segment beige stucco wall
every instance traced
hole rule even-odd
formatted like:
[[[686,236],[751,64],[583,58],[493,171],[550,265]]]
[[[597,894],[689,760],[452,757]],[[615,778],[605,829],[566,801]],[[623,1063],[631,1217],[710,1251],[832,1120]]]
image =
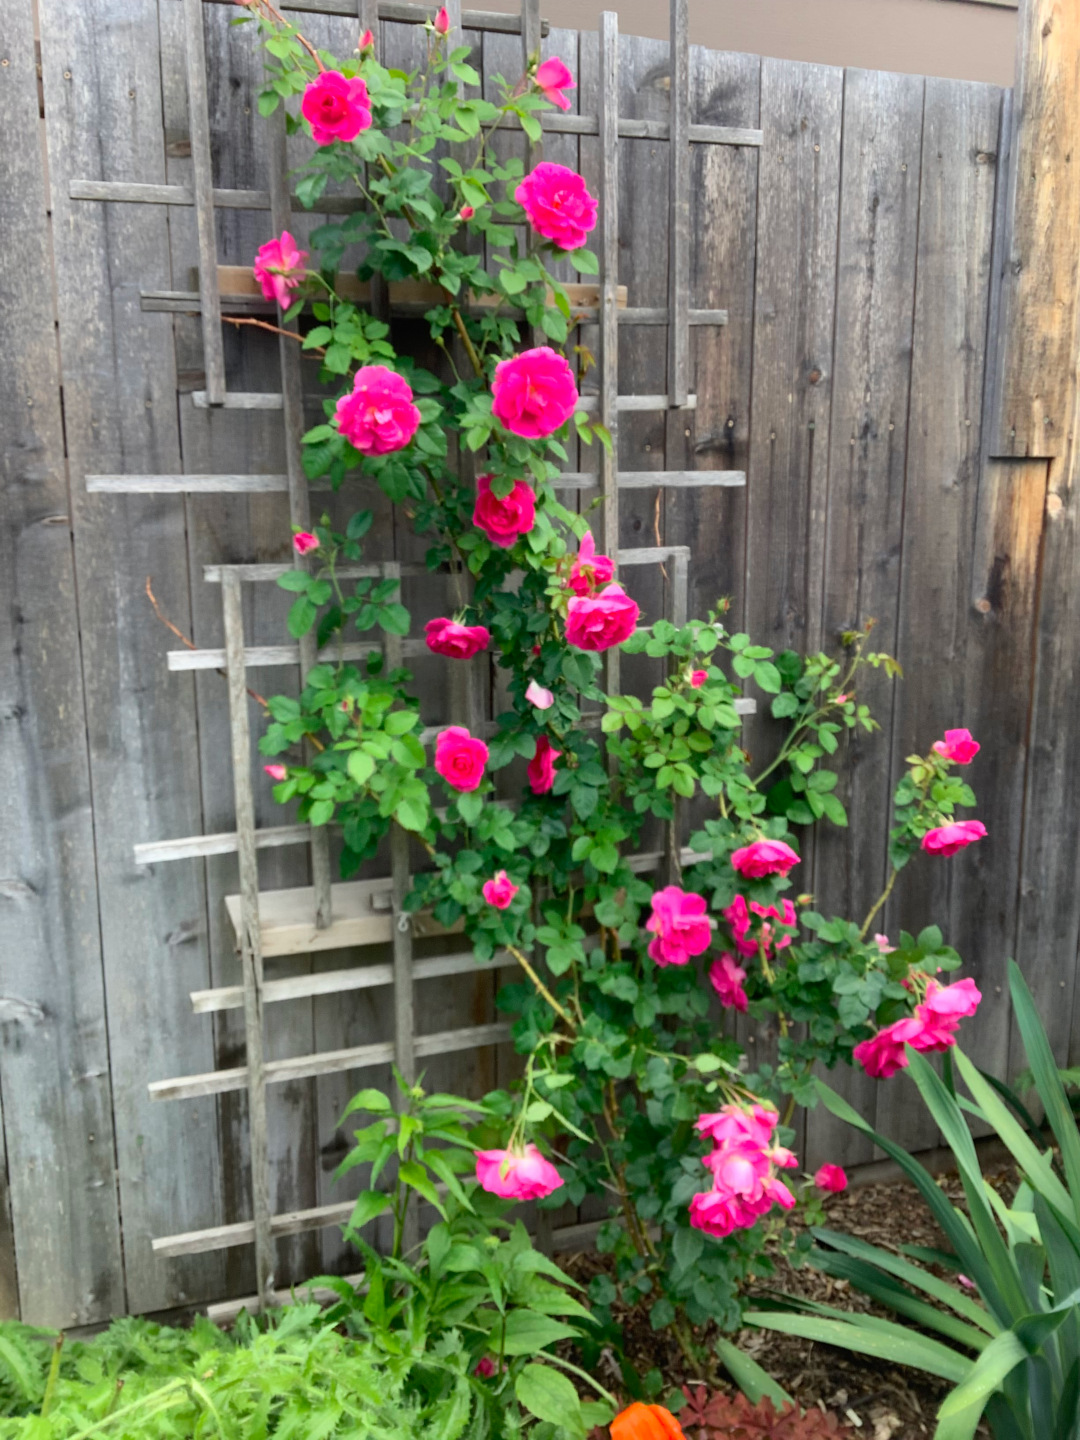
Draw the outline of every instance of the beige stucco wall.
[[[987,81],[1005,85],[1012,84],[1017,11],[1012,6],[959,0],[689,0],[692,42],[714,48],[844,65]],[[617,9],[622,31],[665,38],[668,24],[666,0],[541,0],[542,14],[556,25],[582,29],[596,28],[601,9]],[[516,12],[519,0],[471,0],[478,8]]]

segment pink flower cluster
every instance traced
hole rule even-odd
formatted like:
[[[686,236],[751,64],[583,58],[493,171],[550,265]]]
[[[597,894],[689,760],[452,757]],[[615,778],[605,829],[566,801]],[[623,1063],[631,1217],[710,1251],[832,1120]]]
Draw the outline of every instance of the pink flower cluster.
[[[599,589],[609,584],[614,578],[614,563],[609,557],[597,554],[594,538],[587,530],[580,542],[577,557],[572,564],[568,586],[577,597],[591,596]]]
[[[648,955],[659,965],[686,965],[691,957],[704,953],[711,943],[712,933],[705,897],[672,885],[655,892],[651,899],[652,913],[644,927],[655,936],[648,946]]]
[[[773,906],[764,906],[757,902],[748,903],[743,895],[736,895],[735,900],[722,913],[732,933],[735,948],[740,955],[752,957],[758,953],[759,945],[780,950],[790,945],[793,937],[789,935],[776,936],[772,920],[786,927],[794,927],[797,922],[795,907],[789,899],[781,899],[780,908]],[[749,933],[753,926],[752,917],[758,917],[762,922],[752,938]]]
[[[338,399],[335,410],[338,428],[355,449],[364,455],[377,456],[401,450],[410,442],[421,422],[421,413],[413,401],[413,392],[403,376],[383,365],[362,366],[355,374],[352,393]]]
[[[960,1020],[975,1014],[982,997],[974,981],[968,977],[947,987],[932,978],[928,982],[925,997],[912,1016],[905,1017],[879,1030],[876,1035],[854,1047],[854,1057],[872,1078],[888,1078],[909,1063],[906,1045],[919,1052],[944,1051],[954,1044]]]
[[[504,496],[495,495],[491,485],[493,475],[486,473],[477,478],[477,494],[472,519],[473,525],[482,531],[491,543],[505,549],[512,547],[520,536],[532,530],[535,522],[535,493],[529,484],[521,479],[515,480],[509,493]]]
[[[727,1104],[717,1113],[701,1115],[696,1123],[698,1131],[712,1139],[716,1148],[702,1161],[713,1177],[713,1188],[694,1196],[690,1205],[690,1224],[716,1237],[725,1238],[735,1230],[752,1227],[776,1203],[789,1210],[796,1204],[794,1195],[777,1176],[776,1169],[797,1166],[795,1154],[774,1142],[774,1131],[779,1120],[776,1112],[757,1103],[748,1110],[736,1104]]]
[[[589,192],[581,175],[561,164],[545,161],[539,164],[520,182],[515,191],[515,198],[524,209],[532,227],[537,233],[561,249],[568,251],[582,247],[597,223],[598,202]]]
[[[308,257],[308,252],[300,250],[290,232],[283,231],[281,236],[270,240],[260,246],[253,263],[253,273],[261,288],[263,296],[266,300],[276,301],[282,309],[287,309],[291,301],[290,292],[298,287],[306,273],[304,263]]]
[[[527,1144],[520,1150],[496,1149],[476,1152],[476,1179],[484,1190],[507,1199],[520,1200],[539,1199],[560,1188],[563,1182],[558,1170],[541,1153],[535,1145]]]

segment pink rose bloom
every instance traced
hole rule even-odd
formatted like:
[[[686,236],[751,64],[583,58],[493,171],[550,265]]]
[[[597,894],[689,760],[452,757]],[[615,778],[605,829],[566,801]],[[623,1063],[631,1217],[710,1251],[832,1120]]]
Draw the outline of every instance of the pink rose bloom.
[[[625,642],[634,632],[640,612],[639,607],[618,584],[609,584],[598,596],[576,596],[569,602],[565,633],[567,643],[583,651],[601,652]]]
[[[420,411],[413,402],[413,393],[405,378],[383,365],[362,366],[355,374],[352,393],[339,399],[336,406],[338,429],[361,454],[377,456],[401,450],[410,442],[421,422]]]
[[[923,1027],[920,1021],[913,1017],[906,1017],[878,1031],[876,1035],[854,1047],[853,1057],[872,1078],[888,1078],[902,1068],[906,1068],[909,1062],[905,1046],[923,1034]]]
[[[484,741],[471,735],[465,727],[451,726],[440,732],[436,740],[435,769],[450,786],[459,791],[474,791],[482,781],[488,757],[488,748]]]
[[[574,250],[583,246],[597,222],[598,203],[588,190],[582,176],[567,167],[556,163],[543,161],[519,183],[515,191],[515,198],[524,209],[532,228],[539,234],[563,250]]]
[[[264,298],[276,301],[282,309],[287,309],[291,301],[290,292],[298,287],[305,274],[304,263],[308,257],[308,252],[299,250],[291,234],[284,230],[280,237],[268,241],[259,248],[253,266],[254,277],[260,284]]]
[[[876,933],[873,938],[881,954],[894,953],[896,948],[889,945],[888,940],[888,936],[880,933]]]
[[[320,547],[320,542],[317,536],[309,532],[297,532],[293,537],[293,546],[296,553],[302,556]]]
[[[577,557],[573,563],[568,584],[570,589],[578,596],[590,595],[597,588],[608,584],[614,578],[614,563],[609,557],[596,554],[595,543],[591,532],[586,532],[579,545]]]
[[[484,1190],[505,1198],[519,1200],[539,1199],[559,1188],[563,1182],[557,1169],[545,1158],[534,1144],[527,1144],[521,1152],[498,1149],[476,1152],[476,1179]]]
[[[264,770],[267,775],[276,782],[284,781],[287,777],[287,770],[285,765],[278,763],[264,765]]]
[[[449,14],[445,5],[439,9],[434,20],[434,28],[437,34],[444,36],[449,32],[450,26]]]
[[[733,852],[731,862],[735,870],[748,878],[761,878],[773,874],[787,875],[791,868],[799,862],[799,856],[784,842],[772,840],[760,840]]]
[[[485,882],[482,887],[482,894],[487,903],[497,909],[504,910],[509,907],[520,888],[509,879],[507,872],[503,869],[497,872],[493,878]]]
[[[945,732],[944,739],[935,742],[932,747],[933,751],[953,763],[964,765],[969,764],[981,748],[978,742],[974,741],[968,729],[950,729]]]
[[[729,1143],[749,1143],[763,1149],[771,1147],[773,1133],[779,1120],[778,1112],[771,1108],[756,1103],[748,1110],[742,1106],[733,1103],[723,1106],[720,1111],[700,1115],[694,1126],[701,1134],[709,1137],[718,1145]]]
[[[848,1179],[843,1168],[837,1165],[828,1163],[820,1166],[813,1178],[814,1186],[823,1191],[833,1193],[841,1193],[847,1188]]]
[[[466,222],[475,216],[475,207],[470,205],[466,205],[461,207],[458,213],[458,218]]]
[[[337,71],[328,70],[321,73],[305,90],[301,104],[302,114],[311,126],[313,137],[317,145],[326,145],[338,140],[352,142],[362,130],[371,128],[372,114],[367,86],[361,77],[347,78]]]
[[[425,638],[427,646],[433,653],[456,659],[469,659],[487,648],[491,638],[490,633],[485,626],[467,626],[446,618],[439,617],[428,621],[425,627]]]
[[[568,89],[577,88],[571,72],[561,59],[553,57],[539,64],[535,77],[535,83],[543,93],[546,99],[565,112],[571,110],[571,102],[562,92]]]
[[[698,669],[691,672],[690,683],[692,688],[696,689],[702,687],[708,678],[708,671],[703,669]]]
[[[928,853],[949,857],[958,851],[986,836],[987,832],[982,822],[973,820],[950,823],[929,831],[922,837],[921,848]]]
[[[555,762],[562,752],[554,748],[546,734],[538,738],[533,759],[529,762],[526,772],[533,793],[538,795],[548,793],[553,787],[555,776]]]
[[[554,704],[554,692],[538,684],[535,680],[531,680],[525,692],[525,699],[536,708],[545,711]]]
[[[482,474],[477,479],[477,496],[472,517],[472,524],[482,531],[491,542],[501,548],[511,548],[520,536],[532,530],[535,522],[535,493],[525,480],[515,480],[511,493],[502,497],[495,495],[491,487],[491,474]]]
[[[741,956],[753,956],[757,954],[758,946],[755,940],[747,938],[751,923],[750,915],[746,900],[742,895],[736,895],[734,901],[722,913],[725,920],[732,933],[735,947]]]
[[[554,433],[573,415],[578,399],[578,393],[572,370],[566,359],[546,345],[523,352],[500,361],[496,367],[492,387],[494,417],[512,433],[528,439],[546,438]]]
[[[724,1008],[732,1008],[741,1013],[746,1013],[748,1008],[748,998],[742,986],[748,972],[739,966],[733,956],[725,952],[718,959],[714,959],[709,970],[709,979]]]
[[[931,977],[928,984],[925,1000],[916,1008],[914,1017],[921,1029],[907,1041],[918,1051],[943,1051],[954,1045],[960,1020],[974,1015],[983,997],[972,979],[967,978],[949,986],[943,986]]]
[[[652,913],[644,927],[656,937],[649,945],[648,954],[661,966],[686,964],[691,957],[704,953],[711,943],[712,934],[705,898],[699,894],[683,891],[679,886],[668,886],[652,895]]]

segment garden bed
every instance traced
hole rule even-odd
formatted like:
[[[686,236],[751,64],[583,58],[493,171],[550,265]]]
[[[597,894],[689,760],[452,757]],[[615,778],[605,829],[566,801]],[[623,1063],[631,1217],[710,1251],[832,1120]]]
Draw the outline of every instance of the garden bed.
[[[857,1355],[792,1336],[746,1328],[736,1342],[806,1409],[815,1405],[838,1414],[869,1440],[904,1440],[934,1433],[936,1411],[951,1385],[924,1372]],[[903,1181],[869,1184],[826,1199],[829,1227],[890,1249],[906,1244],[940,1248],[944,1238],[914,1188]],[[627,1358],[641,1376],[656,1368],[663,1376],[665,1394],[693,1379],[673,1335],[653,1332],[644,1304],[618,1312]],[[781,1255],[776,1257],[776,1275],[754,1287],[751,1294],[793,1294],[851,1311],[862,1310],[896,1318],[841,1282],[809,1266],[795,1267]],[[607,1267],[606,1257],[591,1252],[568,1256],[565,1268],[582,1283]],[[963,1190],[956,1174],[942,1176],[938,1184],[952,1202],[964,1209]],[[1003,1166],[985,1176],[997,1189],[1009,1188],[1013,1172]],[[618,1382],[617,1366],[611,1361],[611,1373],[602,1377],[605,1383]]]

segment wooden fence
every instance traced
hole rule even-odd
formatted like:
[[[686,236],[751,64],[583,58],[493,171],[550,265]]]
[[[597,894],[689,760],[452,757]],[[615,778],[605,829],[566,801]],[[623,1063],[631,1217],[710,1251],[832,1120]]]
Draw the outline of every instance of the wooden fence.
[[[4,481],[0,837],[0,1081],[7,1184],[0,1216],[0,1311],[47,1324],[76,1324],[251,1295],[257,1209],[278,1218],[261,1289],[350,1265],[337,1231],[302,1214],[348,1201],[331,1174],[345,1147],[336,1120],[358,1083],[384,1083],[407,1034],[438,1086],[482,1094],[511,1066],[494,1007],[495,975],[443,959],[447,943],[414,939],[407,1023],[392,910],[371,911],[390,857],[367,868],[363,964],[387,974],[339,994],[348,952],[257,945],[276,991],[265,1029],[268,1183],[253,1217],[240,937],[253,893],[320,885],[321,855],[297,845],[260,772],[231,764],[249,648],[283,646],[285,598],[252,567],[287,564],[296,393],[316,386],[283,361],[273,338],[205,321],[259,310],[223,266],[243,266],[288,213],[279,136],[256,113],[261,63],[250,27],[231,28],[232,6],[183,0],[11,0],[0,62],[0,102],[8,136],[0,322]],[[625,578],[649,618],[731,596],[733,620],[776,648],[834,647],[840,632],[874,617],[908,678],[866,686],[882,730],[847,747],[844,785],[852,829],[817,838],[802,877],[825,911],[863,914],[885,878],[889,798],[906,756],[952,724],[968,725],[984,745],[973,774],[990,839],[952,861],[912,865],[881,922],[884,930],[940,922],[986,994],[969,1046],[999,1072],[1011,1064],[1003,962],[1016,953],[1033,983],[1062,1059],[1075,1041],[1077,779],[1068,726],[1080,696],[1073,575],[1080,567],[1070,484],[1054,468],[1071,435],[1066,387],[1030,414],[1031,378],[1001,365],[997,317],[1030,312],[1010,184],[1011,95],[994,87],[692,50],[672,67],[667,44],[622,36],[608,20],[602,37],[552,30],[542,41],[578,74],[574,111],[545,138],[545,155],[581,169],[596,194],[618,181],[618,225],[607,228],[599,308],[582,341],[606,359],[600,411],[619,423],[618,465],[592,489],[620,552],[655,552]],[[417,624],[442,607],[442,583],[410,573],[423,551],[373,492],[371,560],[403,567],[403,594]],[[520,24],[465,12],[465,34],[485,79],[521,73]],[[848,1094],[907,1144],[933,1143],[901,1080],[884,1087],[850,1076]],[[347,55],[357,43],[357,0],[294,0],[313,39]],[[806,1161],[870,1159],[858,1140],[815,1111],[804,1134]],[[409,69],[423,33],[380,0],[380,54]],[[272,694],[296,685],[295,658],[278,648],[259,653],[258,689]],[[427,724],[448,718],[442,668],[414,660]],[[256,875],[239,873],[237,846],[260,829]],[[747,718],[747,748],[767,752],[771,723]],[[148,576],[160,611],[199,648],[187,655],[147,600]],[[186,1240],[240,1225],[223,1249]],[[587,1215],[555,1217],[572,1245]],[[1071,336],[1068,306],[1055,331],[1060,352]],[[303,1062],[347,1051],[337,1067]]]

